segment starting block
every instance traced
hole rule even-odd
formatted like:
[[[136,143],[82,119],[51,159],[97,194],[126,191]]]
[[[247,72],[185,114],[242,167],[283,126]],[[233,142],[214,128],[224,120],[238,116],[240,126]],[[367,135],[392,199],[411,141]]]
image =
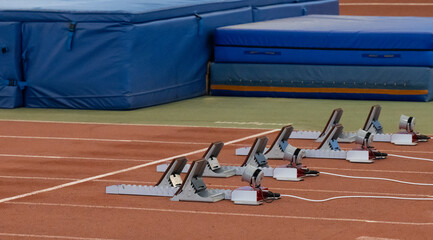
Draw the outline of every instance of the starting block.
[[[356,143],[357,143],[361,145],[361,150],[356,151],[356,150],[348,152],[348,157],[349,161],[353,162],[353,161],[370,163],[371,162],[376,159],[384,159],[388,156],[386,155],[388,154],[380,152],[370,145],[373,140],[373,134],[369,132],[368,132],[361,129],[357,132]],[[367,155],[367,159],[366,161],[365,155]]]
[[[360,129],[357,133],[355,138],[355,142],[362,145],[361,149],[357,150],[342,151],[339,146],[337,140],[343,129],[343,125],[338,124],[332,128],[328,135],[316,151],[306,150],[306,157],[317,158],[324,158],[345,159],[353,163],[372,163],[374,159],[381,159],[386,158],[387,154],[379,152],[369,145],[372,142],[373,134],[369,133]]]
[[[268,139],[267,137],[259,137],[258,139],[257,137],[247,156],[244,162],[241,166],[244,167],[248,165],[254,166],[255,167],[268,168],[268,162],[266,157],[264,153]]]
[[[414,117],[401,116],[399,129],[406,129],[406,132],[396,133],[399,135],[384,133],[383,128],[379,121],[379,117],[381,112],[381,105],[373,105],[370,110],[362,130],[372,133],[374,136],[372,141],[381,142],[390,142],[399,145],[414,145],[418,142],[429,141],[429,136],[421,135],[407,127],[413,122],[414,126]],[[342,116],[343,110],[340,108],[333,110],[331,116],[322,132],[316,131],[294,131],[289,138],[298,139],[313,139],[317,142],[322,142],[331,129],[338,124]],[[356,137],[356,132],[342,132],[338,137],[338,142],[354,142]],[[409,140],[410,136],[403,136],[404,134],[413,136],[410,142]],[[243,153],[246,151],[239,148],[239,153]]]
[[[417,145],[417,143],[412,134],[402,133],[400,134],[399,133],[391,135],[391,139],[390,142],[396,145]]]
[[[150,196],[160,196],[171,197],[175,194],[182,183],[182,180],[180,174],[186,164],[187,160],[184,156],[183,158],[178,158],[173,160],[168,167],[165,172],[161,177],[157,184],[154,186],[130,185],[124,185],[126,184],[107,186],[106,189],[106,193],[109,194],[135,195]]]
[[[319,172],[317,171],[308,169],[305,165],[302,164],[302,160],[306,157],[306,150],[298,148],[291,146],[289,146],[285,149],[284,153],[283,160],[287,161],[290,163],[284,167],[292,170],[284,170],[284,168],[276,168],[274,172],[274,178],[282,178],[281,176],[277,176],[279,175],[277,171],[287,171],[286,175],[289,175],[289,171],[293,171],[296,170],[297,178],[299,180],[303,180],[303,177],[319,176]]]
[[[290,125],[289,125],[282,127],[282,129],[281,130],[269,149],[265,149],[265,155],[267,159],[281,159],[283,158],[285,149],[289,146],[291,145],[289,143],[288,145],[288,140],[293,131],[293,127]]]
[[[380,114],[381,110],[381,106],[379,105],[376,105],[372,106],[369,113],[363,128],[361,129],[367,132],[373,133],[374,135],[383,134],[383,128],[378,119],[379,119]]]
[[[289,146],[291,146],[292,145],[288,144],[288,140],[293,132],[293,128],[290,124],[286,126],[282,127],[278,135],[274,140],[270,148],[266,148],[264,149],[265,153],[266,154],[264,154],[267,159],[283,159],[285,149]],[[241,156],[247,156],[249,153],[251,149],[250,147],[243,147],[241,148],[237,148],[236,151],[236,155]]]
[[[274,171],[276,168],[269,167],[267,158],[264,153],[266,144],[268,141],[268,137],[258,137],[255,141],[252,147],[247,149],[250,151],[241,166],[220,166],[220,168],[225,170],[226,172],[230,172],[231,174],[240,176],[244,173],[246,166],[250,165],[260,169],[266,177],[272,177],[277,178],[274,176],[275,172]],[[300,181],[297,174],[293,174],[285,170],[283,171],[277,170],[278,180]],[[163,172],[167,170],[169,164],[162,164],[157,166],[157,172]],[[186,163],[182,171],[183,173],[188,172],[191,166]],[[209,174],[209,168],[205,168],[202,176],[206,176],[206,170]],[[210,150],[214,144],[212,144],[207,153],[213,152]],[[205,158],[206,156],[209,154],[205,154]],[[212,174],[208,176],[213,176]]]
[[[343,130],[343,126],[340,124],[336,124],[338,125],[333,126],[318,148],[319,149],[306,149],[305,154],[307,158],[315,158],[338,159],[344,159],[349,161],[353,163],[372,163],[374,159],[384,158],[381,156],[371,156],[370,153],[373,149],[367,149],[353,150],[345,151],[341,150],[337,140]],[[355,140],[358,144],[362,144],[363,141],[359,142],[359,131],[356,135]],[[367,136],[370,136],[369,140],[371,140],[372,136],[370,132]]]
[[[305,168],[299,168],[290,161],[290,164],[273,168],[269,167],[268,163],[268,159],[264,153],[263,155],[268,138],[266,137],[257,138],[253,146],[250,150],[248,155],[242,165],[244,167],[249,165],[260,168],[265,173],[264,176],[271,176],[277,180],[292,181],[302,181],[304,176],[314,176],[305,174],[305,170],[309,170]],[[290,157],[290,159],[295,159],[296,162],[300,162],[305,155],[304,150],[295,148],[286,142],[293,128],[292,126],[287,126],[283,127],[278,136],[272,145],[272,146],[268,152],[272,151],[274,159],[278,156],[283,156],[279,159],[283,159],[286,155],[287,161]],[[283,152],[282,147],[285,147]],[[318,172],[314,171],[318,175]]]
[[[414,130],[415,124],[415,119],[416,118],[403,115],[401,115],[399,123],[399,129],[405,131],[403,132],[392,135],[391,143],[392,142],[397,145],[410,145],[411,142],[414,146],[417,142],[427,142],[430,138],[430,137],[420,134]]]
[[[193,162],[184,181],[175,194],[170,200],[175,201],[188,201],[211,202],[216,202],[227,198],[225,191],[221,192],[220,190],[208,189],[202,178],[203,173],[206,166],[206,160],[202,159]]]
[[[237,169],[233,166],[221,166],[217,158],[224,145],[224,142],[213,142],[209,147],[203,156],[203,158],[206,162],[206,166],[203,173],[203,176],[208,177],[220,177],[224,178],[229,177],[236,175]],[[168,168],[168,164],[161,164],[157,166],[157,172],[164,172]],[[190,166],[189,164],[186,164],[182,172],[185,173],[189,170]]]
[[[244,162],[241,166],[243,167],[252,166],[258,168],[263,171],[267,173],[263,176],[269,176],[269,175],[278,180],[293,181],[301,181],[302,179],[298,177],[298,173],[296,169],[292,169],[289,167],[285,166],[274,168],[269,167],[268,163],[268,159],[264,153],[266,145],[268,141],[268,137],[260,137],[255,140],[252,148],[250,149],[249,153]],[[287,140],[290,134],[293,129],[291,126],[287,126],[282,128],[282,129],[268,152],[271,151],[275,154],[280,155],[285,153],[282,150],[282,146],[285,149],[291,145],[287,144]]]
[[[369,157],[368,151],[364,150],[348,151],[341,151],[338,141],[339,137],[343,131],[343,125],[338,124],[333,126],[323,140],[318,149],[299,149],[298,151],[302,150],[302,157],[312,158],[343,159],[355,163],[359,163],[372,162]],[[291,145],[287,143],[288,138],[290,137],[293,129],[292,126],[284,126],[270,148],[265,154],[272,157],[268,159],[283,159],[285,154],[290,153],[294,154],[297,149]],[[251,152],[251,148],[242,148],[236,150],[236,155],[246,155],[246,151]],[[277,171],[277,175],[280,180],[284,180],[280,176],[280,171],[289,174],[288,172],[293,170],[285,170],[279,169]],[[310,175],[304,171],[302,172],[298,172],[298,178],[304,174]],[[285,151],[281,150],[283,146],[287,147]],[[275,171],[274,171],[272,176],[276,179]],[[292,180],[294,175],[292,174]]]
[[[195,166],[192,171],[188,172],[184,182],[180,176],[188,160],[184,157],[173,160],[168,167],[155,186],[137,185],[126,185],[126,184],[106,186],[106,194],[136,195],[147,196],[154,196],[173,197],[172,201],[192,201],[213,202],[225,199],[231,199],[231,190],[211,189],[207,189],[201,177],[204,170],[205,163],[204,159],[193,162],[192,166]],[[192,193],[190,188],[187,187],[190,186],[198,191]],[[195,165],[197,161],[198,165]]]
[[[261,186],[261,182],[264,176],[264,174],[262,170],[251,165],[247,165],[242,175],[242,181],[248,182],[250,186],[241,187],[237,189],[232,192],[231,199],[235,204],[254,205],[259,205],[265,202],[269,202],[280,198],[280,194],[271,192],[266,188]]]
[[[340,135],[343,131],[343,127],[341,124],[337,124],[330,129],[318,148],[319,149],[323,150],[327,150],[340,151],[341,150],[337,139],[338,139]]]
[[[362,130],[372,133],[374,136],[373,141],[382,142],[390,142],[396,145],[405,145],[409,146],[418,144],[416,142],[421,142],[428,141],[429,137],[418,133],[414,131],[415,118],[401,115],[399,123],[399,129],[404,131],[399,133],[393,134],[387,134],[383,133],[383,128],[380,123],[378,119],[381,111],[381,106],[377,105],[373,105],[371,109],[365,124]]]
[[[334,126],[338,125],[341,119],[343,112],[344,111],[340,108],[336,108],[338,109],[334,109],[324,129],[316,140],[316,142],[323,142],[326,137],[327,133],[328,135]],[[351,133],[344,133],[341,131],[338,136],[338,142],[346,142],[350,143],[355,141],[355,134]]]
[[[314,131],[298,131],[294,132],[291,136],[291,138],[296,139],[313,139],[317,141],[315,142],[322,142],[326,137],[332,129],[334,126],[338,125],[341,119],[343,112],[344,111],[340,108],[336,108],[338,109],[334,109],[329,119],[322,132]],[[356,134],[352,132],[341,132],[339,136],[338,137],[338,141],[341,142],[345,142],[350,143],[355,141],[355,138]]]

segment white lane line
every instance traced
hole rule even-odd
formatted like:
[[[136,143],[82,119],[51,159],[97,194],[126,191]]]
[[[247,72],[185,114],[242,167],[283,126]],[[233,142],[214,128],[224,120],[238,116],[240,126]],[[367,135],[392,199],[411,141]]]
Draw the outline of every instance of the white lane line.
[[[27,155],[7,154],[0,154],[0,157],[9,157],[28,158],[36,158],[55,159],[67,159],[86,160],[105,161],[122,161],[141,162],[150,162],[155,160],[130,159],[126,159],[110,158],[102,158],[86,157],[82,157],[62,156],[42,155]]]
[[[0,236],[14,237],[27,238],[31,238],[29,239],[36,238],[41,238],[56,239],[60,239],[79,240],[114,240],[116,239],[98,238],[88,238],[82,237],[64,236],[60,236],[46,235],[28,234],[9,233],[0,233]]]
[[[361,236],[355,239],[358,240],[400,240],[398,239],[385,238],[377,237]]]
[[[181,145],[179,144],[194,145],[208,145],[208,143],[200,142],[190,142],[168,141],[164,141],[148,140],[144,140],[122,139],[109,139],[87,138],[82,138],[60,137],[56,137],[52,136],[48,137],[32,136],[22,136],[4,135],[0,135],[0,138],[7,138],[24,139],[28,139],[49,140],[60,140],[79,141],[110,142],[114,142],[135,143],[153,143],[172,144],[176,144]]]
[[[208,126],[186,125],[166,124],[162,124],[140,123],[112,123],[90,122],[78,122],[58,121],[36,120],[22,120],[4,119],[0,119],[1,122],[9,122],[32,123],[42,123],[65,124],[88,125],[116,126],[134,126],[147,127],[145,126],[154,127],[177,127],[184,128],[182,127],[195,128],[200,128],[223,129],[240,129],[236,127],[224,126],[226,127],[216,126]],[[263,130],[263,128],[242,127],[242,129]]]
[[[206,151],[209,148],[204,148],[198,150],[170,157],[139,165],[103,174],[67,183],[44,189],[35,191],[28,193],[6,198],[0,199],[0,203],[2,203],[26,197],[56,190],[67,187],[94,180],[126,172],[134,170],[153,165],[164,162],[177,158],[185,156],[188,156]],[[279,131],[279,129],[275,129],[252,135],[242,138],[233,140],[225,143],[225,145],[229,145],[235,143],[241,142],[249,139]]]
[[[433,197],[433,195],[421,194],[411,194],[395,193],[373,192],[346,191],[331,190],[317,189],[307,189],[301,188],[303,189],[291,188],[284,188],[272,187],[272,189],[280,191],[293,192],[293,191],[308,192],[330,193],[359,194],[370,194],[396,196],[421,197]],[[80,180],[77,178],[70,178],[48,177],[37,177],[15,176],[0,176],[0,178],[7,179],[13,179],[17,180],[18,179],[31,180],[54,181],[73,181]],[[115,179],[111,180],[103,179],[98,179],[91,181],[94,182],[114,183],[121,184],[147,185],[153,185],[156,183],[154,182],[137,181],[119,180]],[[224,185],[208,184],[208,187],[213,188],[235,189],[242,186],[240,185]]]
[[[341,3],[338,5],[343,6],[433,6],[433,3]]]
[[[392,156],[402,158],[411,159],[418,160],[429,161],[433,162],[433,159],[423,158],[414,157],[399,155],[392,154],[388,154],[388,156]]]
[[[213,123],[218,124],[225,124],[242,125],[255,125],[260,126],[264,125],[279,126],[289,125],[292,123],[271,123],[253,122],[239,122],[221,121],[216,121]]]
[[[102,209],[107,209],[111,210],[116,209],[120,210],[143,211],[161,212],[178,213],[188,214],[207,215],[232,216],[237,217],[260,218],[287,219],[310,220],[327,221],[368,223],[383,224],[400,225],[423,226],[433,226],[433,222],[403,222],[391,221],[373,220],[367,219],[345,218],[312,217],[304,216],[282,215],[277,215],[249,213],[221,212],[202,211],[180,210],[173,209],[155,208],[141,208],[137,207],[117,206],[91,205],[68,204],[48,203],[19,202],[18,202],[9,202],[6,204],[25,205],[54,206],[59,207],[77,207],[81,208]]]

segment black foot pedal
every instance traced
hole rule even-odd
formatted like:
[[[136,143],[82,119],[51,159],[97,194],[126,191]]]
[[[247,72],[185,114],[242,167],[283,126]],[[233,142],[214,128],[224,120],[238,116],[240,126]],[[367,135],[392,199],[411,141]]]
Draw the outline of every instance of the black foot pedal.
[[[317,176],[321,173],[319,171],[313,170],[307,168],[303,168],[301,169],[300,169],[302,174],[305,176]]]
[[[430,138],[430,137],[425,135],[417,134],[416,137],[418,141],[423,142],[427,142]]]

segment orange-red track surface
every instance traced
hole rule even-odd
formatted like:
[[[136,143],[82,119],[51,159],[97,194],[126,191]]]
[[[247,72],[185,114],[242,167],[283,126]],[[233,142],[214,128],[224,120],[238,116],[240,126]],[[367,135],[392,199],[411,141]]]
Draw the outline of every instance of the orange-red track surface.
[[[154,185],[160,177],[155,164],[103,177],[96,176],[200,150],[204,151],[187,156],[190,161],[198,159],[211,142],[220,140],[227,142],[266,132],[266,130],[216,128],[90,124],[50,123],[2,121],[0,127],[0,239],[210,239],[429,239],[433,234],[433,201],[420,201],[381,199],[363,199],[359,198],[334,200],[322,203],[313,203],[286,197],[276,201],[258,206],[235,205],[227,200],[215,203],[173,202],[164,197],[127,196],[125,195],[105,195],[105,186],[124,183],[129,184]],[[419,198],[433,196],[433,186],[416,186],[383,181],[340,178],[323,174],[318,177],[307,178],[302,182],[288,182],[265,178],[262,184],[272,191],[316,199],[347,195],[363,195]],[[391,156],[387,159],[377,161],[372,164],[354,164],[343,160],[321,159],[305,159],[304,163],[313,169],[346,175],[380,177],[423,183],[433,183],[433,161],[410,159]],[[433,141],[409,147],[397,146],[387,143],[374,143],[379,150],[392,154],[431,159],[433,151]],[[240,142],[225,146],[218,159],[222,165],[240,165],[245,157],[235,156],[235,149],[241,146],[249,146],[254,141],[254,137]],[[234,189],[247,183],[241,181],[239,175],[226,179],[204,178],[208,188]],[[314,147],[318,145],[311,140],[290,140],[291,144],[300,147]],[[280,165],[283,161],[269,160],[272,166]],[[340,144],[344,148],[354,148],[353,144]],[[268,134],[271,143],[276,134]]]
[[[340,0],[340,14],[343,15],[375,16],[414,16],[429,17],[433,17],[433,0]]]

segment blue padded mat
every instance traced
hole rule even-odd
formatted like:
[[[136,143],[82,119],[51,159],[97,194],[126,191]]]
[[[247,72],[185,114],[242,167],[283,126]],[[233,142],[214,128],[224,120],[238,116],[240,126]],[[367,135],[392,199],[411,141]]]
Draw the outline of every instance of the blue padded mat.
[[[317,64],[377,65],[422,66],[433,66],[433,18],[411,17],[367,17],[323,15],[310,15],[301,17],[289,18],[224,27],[217,29],[215,36],[215,62],[222,62],[287,63]]]
[[[69,21],[92,22],[113,22],[117,21],[126,22],[145,22],[154,20],[184,16],[196,12],[200,14],[217,10],[225,10],[248,6],[248,2],[241,0],[137,0],[40,0],[36,1],[32,0],[0,0],[0,21]]]
[[[224,26],[253,22],[256,14],[259,18],[266,18],[272,15],[284,4],[284,9],[291,7],[298,9],[301,4],[307,11],[320,8],[323,13],[334,14],[338,13],[335,3],[328,8],[329,2],[339,0],[121,0],[0,0],[0,107],[34,107],[100,109],[132,109],[170,102],[206,94],[206,66],[213,56],[213,35],[216,28]],[[281,10],[278,18],[293,16],[293,12]],[[274,6],[271,11],[266,7],[270,5]],[[302,15],[301,10],[294,15]]]

